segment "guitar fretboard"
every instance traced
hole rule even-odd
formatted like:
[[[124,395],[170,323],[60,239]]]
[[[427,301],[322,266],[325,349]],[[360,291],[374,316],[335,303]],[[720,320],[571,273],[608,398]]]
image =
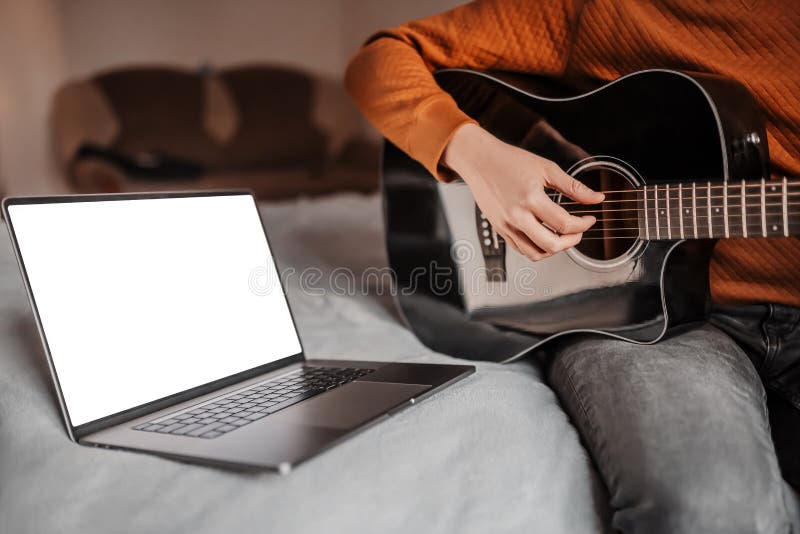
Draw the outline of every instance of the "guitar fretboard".
[[[782,179],[776,180],[709,182],[691,182],[647,185],[637,192],[640,238],[648,240],[664,240],[751,237],[774,237],[800,234],[800,180]]]

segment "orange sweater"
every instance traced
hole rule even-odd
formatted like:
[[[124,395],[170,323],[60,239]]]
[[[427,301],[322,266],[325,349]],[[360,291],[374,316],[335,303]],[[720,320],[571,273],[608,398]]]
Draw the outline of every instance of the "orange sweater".
[[[765,112],[773,173],[800,177],[800,3],[796,0],[682,0],[646,2],[631,0],[480,0],[442,14],[383,31],[370,38],[349,65],[345,85],[367,118],[390,140],[436,175],[441,153],[455,130],[469,120],[437,85],[430,72],[438,68],[458,66],[476,69],[513,71],[601,83],[636,70],[656,67],[717,73],[739,80],[753,92]],[[773,302],[800,306],[800,240],[793,238],[722,240],[717,245],[711,267],[712,296],[719,302]]]

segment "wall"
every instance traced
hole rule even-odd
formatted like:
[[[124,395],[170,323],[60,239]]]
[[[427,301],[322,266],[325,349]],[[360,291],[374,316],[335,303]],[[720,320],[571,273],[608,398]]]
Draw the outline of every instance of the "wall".
[[[322,125],[335,130],[341,138],[364,125],[341,89],[341,78],[348,59],[368,35],[378,29],[448,9],[459,2],[451,0],[418,0],[413,2],[389,0],[115,0],[0,0],[0,186],[14,195],[64,190],[48,149],[47,113],[51,94],[62,81],[125,63],[155,62],[194,66],[206,63],[218,66],[254,61],[272,61],[301,67],[326,80],[327,91],[320,103]]]
[[[425,17],[445,11],[466,2],[457,0],[425,0],[403,1],[369,0],[340,0],[343,12],[347,14],[346,27],[343,38],[343,48],[344,54],[340,72],[344,71],[347,62],[369,36],[381,29],[393,27],[407,21]],[[380,136],[370,127],[365,119],[359,117],[363,128],[377,138]]]
[[[60,8],[58,0],[0,0],[0,191],[7,193],[32,193],[64,192],[65,188],[56,180],[57,172],[48,144],[47,113],[50,97],[64,78],[66,69],[62,43]]]
[[[69,75],[78,76],[116,64],[158,61],[174,62],[190,65],[206,62],[219,65],[237,62],[268,60],[303,66],[316,73],[338,76],[342,60],[342,13],[338,1],[300,0],[283,1],[239,0],[222,2],[217,0],[65,0],[64,19],[65,52],[69,60]]]
[[[393,27],[407,21],[425,17],[445,11],[464,3],[466,0],[425,0],[403,1],[369,0],[341,0],[343,12],[347,13],[348,18],[347,25],[349,29],[344,34],[344,49],[346,57],[352,55],[369,35],[380,29]]]

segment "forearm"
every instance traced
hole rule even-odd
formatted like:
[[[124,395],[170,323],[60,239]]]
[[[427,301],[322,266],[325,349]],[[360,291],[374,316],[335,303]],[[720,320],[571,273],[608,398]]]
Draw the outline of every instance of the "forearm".
[[[353,59],[347,71],[346,84],[348,90],[365,115],[382,134],[439,178],[446,179],[447,175],[439,167],[442,152],[456,130],[470,120],[458,107],[452,98],[436,84],[432,72],[443,67],[462,67],[480,70],[497,70],[518,71],[554,76],[561,74],[566,65],[569,33],[577,8],[571,0],[479,0],[442,14],[405,24],[393,29],[380,32],[371,38]]]
[[[455,131],[462,125],[473,121],[459,109],[454,100],[437,85],[429,67],[418,51],[408,43],[391,37],[381,37],[366,45],[353,59],[348,67],[345,79],[347,89],[367,119],[390,141],[424,165],[431,173],[441,179],[447,177],[438,166],[443,151]]]

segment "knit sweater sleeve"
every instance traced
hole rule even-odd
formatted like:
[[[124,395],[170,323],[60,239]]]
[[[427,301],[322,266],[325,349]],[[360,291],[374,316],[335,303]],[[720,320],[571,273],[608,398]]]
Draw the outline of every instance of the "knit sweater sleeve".
[[[432,74],[437,68],[462,67],[481,70],[504,70],[551,76],[559,76],[565,69],[572,37],[571,33],[579,2],[568,0],[479,0],[438,15],[408,23],[373,35],[349,63],[345,79],[347,89],[363,113],[386,138],[423,165],[440,180],[447,177],[438,164],[442,153],[456,129],[472,120],[460,110],[454,100],[437,85]]]

